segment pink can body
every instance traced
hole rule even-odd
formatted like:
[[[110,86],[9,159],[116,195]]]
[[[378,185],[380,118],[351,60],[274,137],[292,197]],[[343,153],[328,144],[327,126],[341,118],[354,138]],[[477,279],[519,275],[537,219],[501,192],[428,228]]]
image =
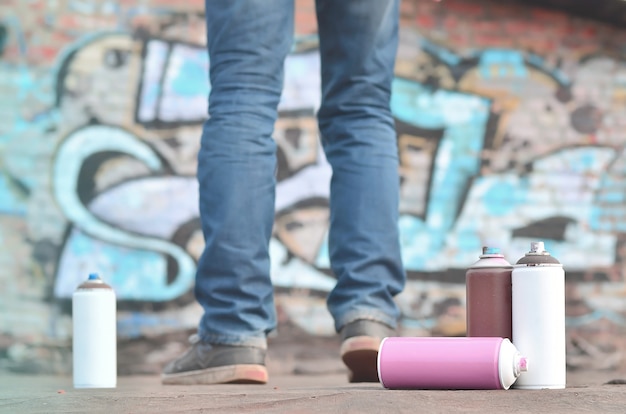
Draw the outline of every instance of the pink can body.
[[[519,371],[526,370],[526,361],[517,351],[508,339],[493,337],[389,337],[384,339],[380,346],[378,358],[378,369],[380,381],[385,388],[396,389],[508,389],[519,375]]]

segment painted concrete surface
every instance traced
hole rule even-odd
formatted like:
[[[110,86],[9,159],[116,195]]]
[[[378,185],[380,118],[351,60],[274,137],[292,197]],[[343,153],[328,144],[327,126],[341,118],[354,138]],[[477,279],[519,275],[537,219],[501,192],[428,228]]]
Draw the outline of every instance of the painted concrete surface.
[[[626,384],[609,384],[626,378],[626,373],[613,371],[579,371],[568,374],[568,387],[562,390],[452,391],[414,390],[401,391],[384,389],[380,384],[348,384],[344,374],[300,375],[282,375],[271,377],[268,385],[162,386],[158,376],[130,376],[120,378],[116,389],[73,390],[71,377],[7,375],[0,378],[0,413],[216,413],[385,413],[389,412],[438,413],[624,413],[626,405]]]

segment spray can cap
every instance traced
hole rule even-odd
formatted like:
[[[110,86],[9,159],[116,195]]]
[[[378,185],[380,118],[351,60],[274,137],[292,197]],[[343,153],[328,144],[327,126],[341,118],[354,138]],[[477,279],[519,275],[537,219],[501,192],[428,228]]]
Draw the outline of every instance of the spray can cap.
[[[88,275],[87,279],[77,287],[77,290],[94,289],[113,289],[109,285],[104,282],[97,273],[93,272]]]
[[[482,253],[479,257],[479,260],[472,264],[469,269],[501,267],[508,268],[512,267],[510,263],[505,259],[499,248],[493,247],[486,247],[486,246],[482,248]]]
[[[522,373],[528,370],[528,360],[526,356],[522,355],[518,349],[512,343],[508,338],[504,338],[501,342],[499,356],[498,358],[500,382],[503,389],[508,389],[517,379]]]
[[[496,247],[490,247],[484,246],[482,249],[482,254],[483,256],[488,255],[495,255],[502,256],[500,249]]]
[[[527,358],[523,356],[519,356],[516,362],[517,367],[518,367],[520,372],[524,372],[528,371],[528,360]]]
[[[91,281],[102,281],[102,280],[97,273],[90,273],[88,277],[88,280]]]
[[[546,251],[544,246],[544,242],[538,241],[534,241],[536,242],[531,242],[530,251],[526,253],[524,257],[520,258],[516,264],[521,265],[527,265],[529,266],[545,264],[561,264],[558,260],[550,255],[550,253]]]

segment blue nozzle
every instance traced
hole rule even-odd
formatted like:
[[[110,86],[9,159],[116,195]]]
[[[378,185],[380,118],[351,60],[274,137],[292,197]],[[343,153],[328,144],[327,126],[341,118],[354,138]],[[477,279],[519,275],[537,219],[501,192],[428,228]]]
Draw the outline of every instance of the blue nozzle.
[[[98,274],[96,273],[90,273],[88,277],[88,280],[99,280],[100,278]]]
[[[500,254],[500,249],[495,247],[483,247],[483,255],[491,255]]]

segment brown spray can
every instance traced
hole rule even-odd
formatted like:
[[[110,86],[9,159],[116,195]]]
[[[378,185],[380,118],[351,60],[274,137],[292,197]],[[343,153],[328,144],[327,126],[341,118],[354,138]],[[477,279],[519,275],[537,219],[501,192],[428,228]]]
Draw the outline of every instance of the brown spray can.
[[[470,266],[466,273],[466,311],[467,337],[500,337],[512,340],[512,265],[504,257],[498,248],[488,247],[483,247],[479,260]]]

